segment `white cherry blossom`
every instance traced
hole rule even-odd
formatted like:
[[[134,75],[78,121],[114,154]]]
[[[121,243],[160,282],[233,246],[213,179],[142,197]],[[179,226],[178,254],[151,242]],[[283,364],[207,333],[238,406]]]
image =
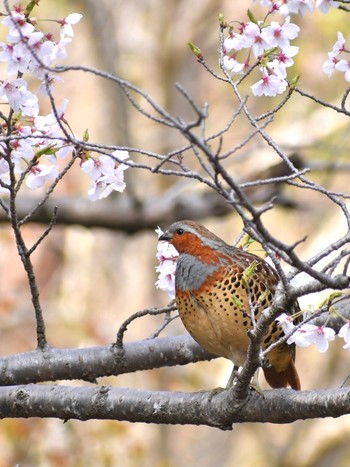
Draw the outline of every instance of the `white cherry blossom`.
[[[344,76],[346,81],[350,82],[350,61],[348,60],[341,60],[335,64],[335,69],[339,71],[344,72]]]
[[[59,174],[58,168],[54,165],[48,165],[38,164],[33,167],[28,175],[26,179],[26,184],[30,189],[34,190],[41,187],[48,181],[52,181],[56,179]]]
[[[257,82],[251,86],[252,91],[255,96],[263,96],[261,95],[270,96],[275,96],[282,93],[286,90],[288,83],[283,79],[275,74],[269,74],[265,68],[261,68],[262,78]]]
[[[175,281],[176,261],[179,254],[173,245],[168,242],[164,241],[159,241],[157,245],[157,252],[156,256],[160,264],[156,268],[156,270],[159,274],[158,279],[156,282],[156,287],[168,293],[169,297],[174,300],[175,296]],[[159,237],[164,233],[159,227],[155,230]]]
[[[119,163],[112,157],[107,155],[103,155],[98,158],[90,158],[83,162],[81,165],[82,170],[89,175],[92,181],[88,193],[90,200],[95,201],[106,197],[113,191],[123,192],[126,186],[124,179],[124,171],[129,167],[125,164]],[[116,150],[111,154],[119,160],[126,160],[129,156],[127,151]]]
[[[268,26],[262,29],[261,35],[265,40],[268,45],[272,47],[278,47],[282,49],[287,48],[290,44],[290,40],[294,39],[298,36],[300,29],[297,25],[290,23],[290,17],[287,17],[282,25],[275,21],[274,21]]]
[[[338,336],[344,339],[345,343],[345,345],[343,345],[343,348],[347,350],[350,349],[350,321],[347,321],[342,327],[339,331]]]
[[[74,31],[72,27],[72,25],[76,24],[81,20],[82,16],[81,14],[77,13],[71,13],[66,17],[62,20],[60,22],[62,26],[61,27],[60,33],[62,38],[66,37],[64,36],[73,37],[74,35]]]
[[[10,107],[17,113],[17,112],[21,111],[24,116],[29,116],[33,117],[37,116],[39,111],[38,100],[36,96],[31,92],[27,88],[27,82],[22,78],[11,80],[4,80],[0,85],[0,99],[2,99],[9,103]]]

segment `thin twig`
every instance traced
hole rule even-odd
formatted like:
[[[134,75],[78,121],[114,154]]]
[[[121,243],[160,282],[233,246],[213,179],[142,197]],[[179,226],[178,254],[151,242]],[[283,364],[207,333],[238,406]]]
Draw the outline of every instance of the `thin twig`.
[[[170,304],[166,307],[162,308],[149,308],[135,313],[125,320],[120,327],[117,333],[115,345],[116,347],[121,348],[123,347],[123,343],[124,335],[126,331],[129,324],[135,320],[144,316],[151,315],[157,315],[161,314],[168,313],[176,309],[175,305]]]

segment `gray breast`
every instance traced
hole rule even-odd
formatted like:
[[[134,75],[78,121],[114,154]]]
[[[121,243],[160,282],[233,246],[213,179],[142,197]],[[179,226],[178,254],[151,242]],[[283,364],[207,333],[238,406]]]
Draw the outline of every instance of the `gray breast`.
[[[200,261],[191,255],[187,254],[181,254],[178,258],[177,262],[175,278],[175,284],[176,288],[181,290],[181,291],[198,289],[209,276],[214,273],[217,268],[217,265],[209,265]]]

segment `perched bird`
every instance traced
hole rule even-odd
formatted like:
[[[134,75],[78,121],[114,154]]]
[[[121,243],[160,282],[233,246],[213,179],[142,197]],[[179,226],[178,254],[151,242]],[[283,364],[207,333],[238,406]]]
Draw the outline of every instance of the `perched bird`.
[[[184,220],[172,224],[169,229],[159,237],[159,241],[166,241],[173,245],[179,254],[176,265],[175,282],[177,308],[184,325],[193,338],[204,348],[213,354],[230,359],[237,366],[242,366],[246,360],[249,343],[248,331],[253,328],[252,316],[257,320],[263,310],[270,306],[278,280],[278,274],[263,259],[253,254],[229,245],[203,226],[193,221]],[[295,366],[295,346],[284,342],[273,349],[267,354],[269,365],[263,368],[265,378],[270,386],[274,388],[286,387],[290,385],[293,389],[300,390],[300,382]],[[262,348],[266,348],[284,335],[282,329],[274,322],[263,339]],[[293,312],[299,309],[296,301]]]

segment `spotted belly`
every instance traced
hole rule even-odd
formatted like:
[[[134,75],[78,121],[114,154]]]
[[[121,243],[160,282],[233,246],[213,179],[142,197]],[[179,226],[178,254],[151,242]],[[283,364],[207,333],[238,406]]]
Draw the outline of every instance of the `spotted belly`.
[[[179,292],[177,296],[176,300],[181,320],[187,330],[196,341],[204,348],[213,354],[227,358],[234,362],[237,366],[242,366],[245,362],[250,339],[249,338],[247,332],[252,326],[250,318],[243,315],[241,311],[234,307],[232,301],[226,304],[214,301],[206,303],[203,300],[197,299],[189,292]]]

